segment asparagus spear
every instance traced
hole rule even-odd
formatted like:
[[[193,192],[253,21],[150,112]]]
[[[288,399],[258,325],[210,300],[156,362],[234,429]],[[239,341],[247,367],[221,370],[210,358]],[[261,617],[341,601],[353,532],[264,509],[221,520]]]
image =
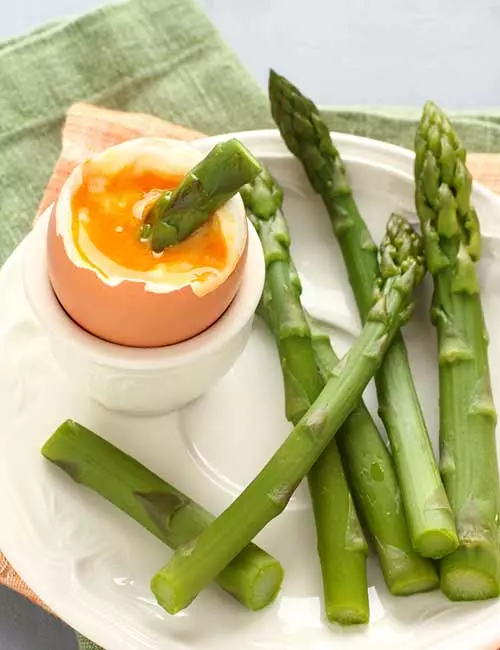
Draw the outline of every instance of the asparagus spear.
[[[324,383],[317,369],[308,324],[300,302],[301,286],[290,255],[290,235],[282,211],[283,193],[268,171],[264,170],[256,179],[242,188],[241,195],[249,217],[260,237],[266,261],[266,279],[264,292],[259,311],[275,336],[280,358],[284,382],[287,418],[296,426],[323,389]],[[336,442],[332,440],[308,474],[308,480],[316,526],[318,552],[322,571],[325,609],[328,620],[345,625],[367,623],[369,619],[369,608],[366,569],[367,546],[346,481]]]
[[[66,420],[53,434],[42,448],[43,456],[58,466],[74,480],[92,489],[130,516],[150,532],[174,550],[200,533],[213,519],[212,515],[186,496],[135,460],[89,430],[74,421]],[[220,573],[216,579],[218,585],[251,610],[260,610],[274,600],[279,591],[283,577],[283,569],[278,561],[254,544],[248,544]]]
[[[236,139],[232,139],[215,146],[204,159],[186,175],[177,189],[165,192],[159,197],[148,211],[141,233],[142,239],[149,239],[153,250],[158,253],[163,251],[166,247],[176,244],[184,240],[205,222],[213,213],[238,192],[241,187],[252,180],[261,170],[261,166],[249,151]]]
[[[412,291],[424,274],[424,263],[419,239],[416,233],[410,240],[391,223],[382,246],[383,264],[375,301],[360,335],[348,353],[336,367],[332,376],[314,403],[258,475],[222,514],[194,540],[178,549],[170,561],[152,580],[152,589],[159,603],[170,613],[175,613],[186,607],[196,596],[266,524],[282,512],[299,483],[310,470],[351,411],[358,403],[364,389],[379,367],[384,354],[396,332],[409,315]]]
[[[447,117],[433,102],[425,105],[415,141],[416,154],[415,165],[416,201],[429,266],[434,282],[434,298],[431,316],[438,333],[439,365],[441,474],[455,515],[460,548],[441,562],[441,588],[451,600],[475,600],[499,596],[500,551],[497,526],[499,518],[499,485],[495,435],[496,414],[491,393],[487,348],[488,338],[484,321],[475,266],[480,256],[480,235],[478,219],[471,202],[471,177],[466,166],[466,153]]]
[[[413,550],[404,511],[401,506],[401,495],[392,459],[367,408],[362,400],[345,421],[335,438],[358,511],[372,537],[379,559],[386,584],[393,595],[404,596],[433,589],[438,586],[439,580],[434,564],[429,560],[421,557]],[[325,378],[329,377],[339,362],[328,336],[311,323],[312,342],[317,364]]]
[[[401,334],[397,334],[376,377],[376,384],[381,416],[390,441],[413,545],[422,556],[440,558],[456,549],[458,542],[452,513],[442,482],[409,366],[405,345]],[[341,158],[315,105],[283,77],[271,70],[269,84],[272,115],[286,144],[302,163],[313,188],[322,197],[335,233],[340,245],[360,315],[364,323],[371,307],[373,287],[378,275],[377,251],[369,231],[359,212],[352,194]]]

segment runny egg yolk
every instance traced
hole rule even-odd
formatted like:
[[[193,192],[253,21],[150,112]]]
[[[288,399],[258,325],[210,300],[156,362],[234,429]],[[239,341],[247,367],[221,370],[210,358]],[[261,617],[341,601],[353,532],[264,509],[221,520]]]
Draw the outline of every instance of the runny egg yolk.
[[[208,268],[220,273],[225,267],[228,259],[227,243],[217,214],[213,215],[194,233],[181,243],[166,249],[160,254],[153,253],[148,242],[140,239],[141,226],[149,206],[164,191],[176,188],[182,179],[177,176],[166,176],[150,170],[140,170],[132,165],[125,167],[113,175],[107,175],[87,162],[83,167],[81,184],[72,197],[72,235],[75,246],[81,258],[105,275],[89,258],[80,245],[80,228],[84,229],[87,236],[98,251],[121,267],[137,272],[149,272],[161,266],[173,272],[187,272],[204,269],[203,273],[196,278],[201,281],[211,274]]]

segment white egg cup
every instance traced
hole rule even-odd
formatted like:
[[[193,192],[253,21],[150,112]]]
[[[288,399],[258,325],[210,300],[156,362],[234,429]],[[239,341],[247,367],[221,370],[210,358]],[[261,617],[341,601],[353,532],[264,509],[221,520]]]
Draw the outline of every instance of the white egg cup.
[[[33,311],[49,340],[54,357],[74,385],[107,408],[135,415],[156,415],[177,410],[206,392],[228,372],[244,349],[250,335],[254,314],[262,293],[265,276],[265,262],[259,239],[252,225],[248,224],[248,254],[239,291],[226,312],[210,327],[199,335],[180,343],[160,348],[133,348],[107,342],[92,335],[77,325],[62,308],[52,289],[47,268],[47,229],[51,207],[41,217],[29,237],[29,244],[24,260],[23,272],[25,291]]]

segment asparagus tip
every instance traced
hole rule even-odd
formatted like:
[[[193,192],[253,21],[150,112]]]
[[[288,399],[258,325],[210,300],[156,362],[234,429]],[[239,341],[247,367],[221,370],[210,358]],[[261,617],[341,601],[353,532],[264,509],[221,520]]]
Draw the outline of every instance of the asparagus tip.
[[[380,247],[379,260],[381,273],[383,277],[389,277],[402,274],[412,266],[416,266],[420,273],[424,273],[425,263],[422,239],[405,218],[393,212],[388,221],[386,231]]]
[[[269,86],[270,86],[282,78],[273,68],[270,68],[269,73]]]
[[[288,79],[271,68],[269,74],[269,90],[271,94],[273,89],[277,90],[281,88],[291,91],[299,96],[303,96],[295,85],[291,83]]]

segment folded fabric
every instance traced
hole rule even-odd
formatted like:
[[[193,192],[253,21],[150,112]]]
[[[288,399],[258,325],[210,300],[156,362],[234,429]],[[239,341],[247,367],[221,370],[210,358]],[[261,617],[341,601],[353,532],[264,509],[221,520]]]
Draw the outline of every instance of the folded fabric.
[[[273,127],[265,94],[226,45],[193,0],[131,0],[104,7],[84,16],[47,25],[26,36],[0,43],[0,215],[2,226],[0,234],[0,263],[4,261],[28,231],[38,207],[46,206],[55,198],[65,177],[80,160],[114,143],[143,135],[153,135],[189,139],[204,133],[213,134],[224,132]],[[323,110],[327,121],[333,130],[366,136],[411,147],[419,109],[375,109],[354,107]],[[475,177],[500,190],[500,141],[500,112],[486,114],[454,113],[454,120],[469,150],[484,153],[469,157]],[[23,583],[4,557],[0,555],[0,581],[41,604],[34,593]],[[80,650],[96,650],[97,646],[81,637]]]

